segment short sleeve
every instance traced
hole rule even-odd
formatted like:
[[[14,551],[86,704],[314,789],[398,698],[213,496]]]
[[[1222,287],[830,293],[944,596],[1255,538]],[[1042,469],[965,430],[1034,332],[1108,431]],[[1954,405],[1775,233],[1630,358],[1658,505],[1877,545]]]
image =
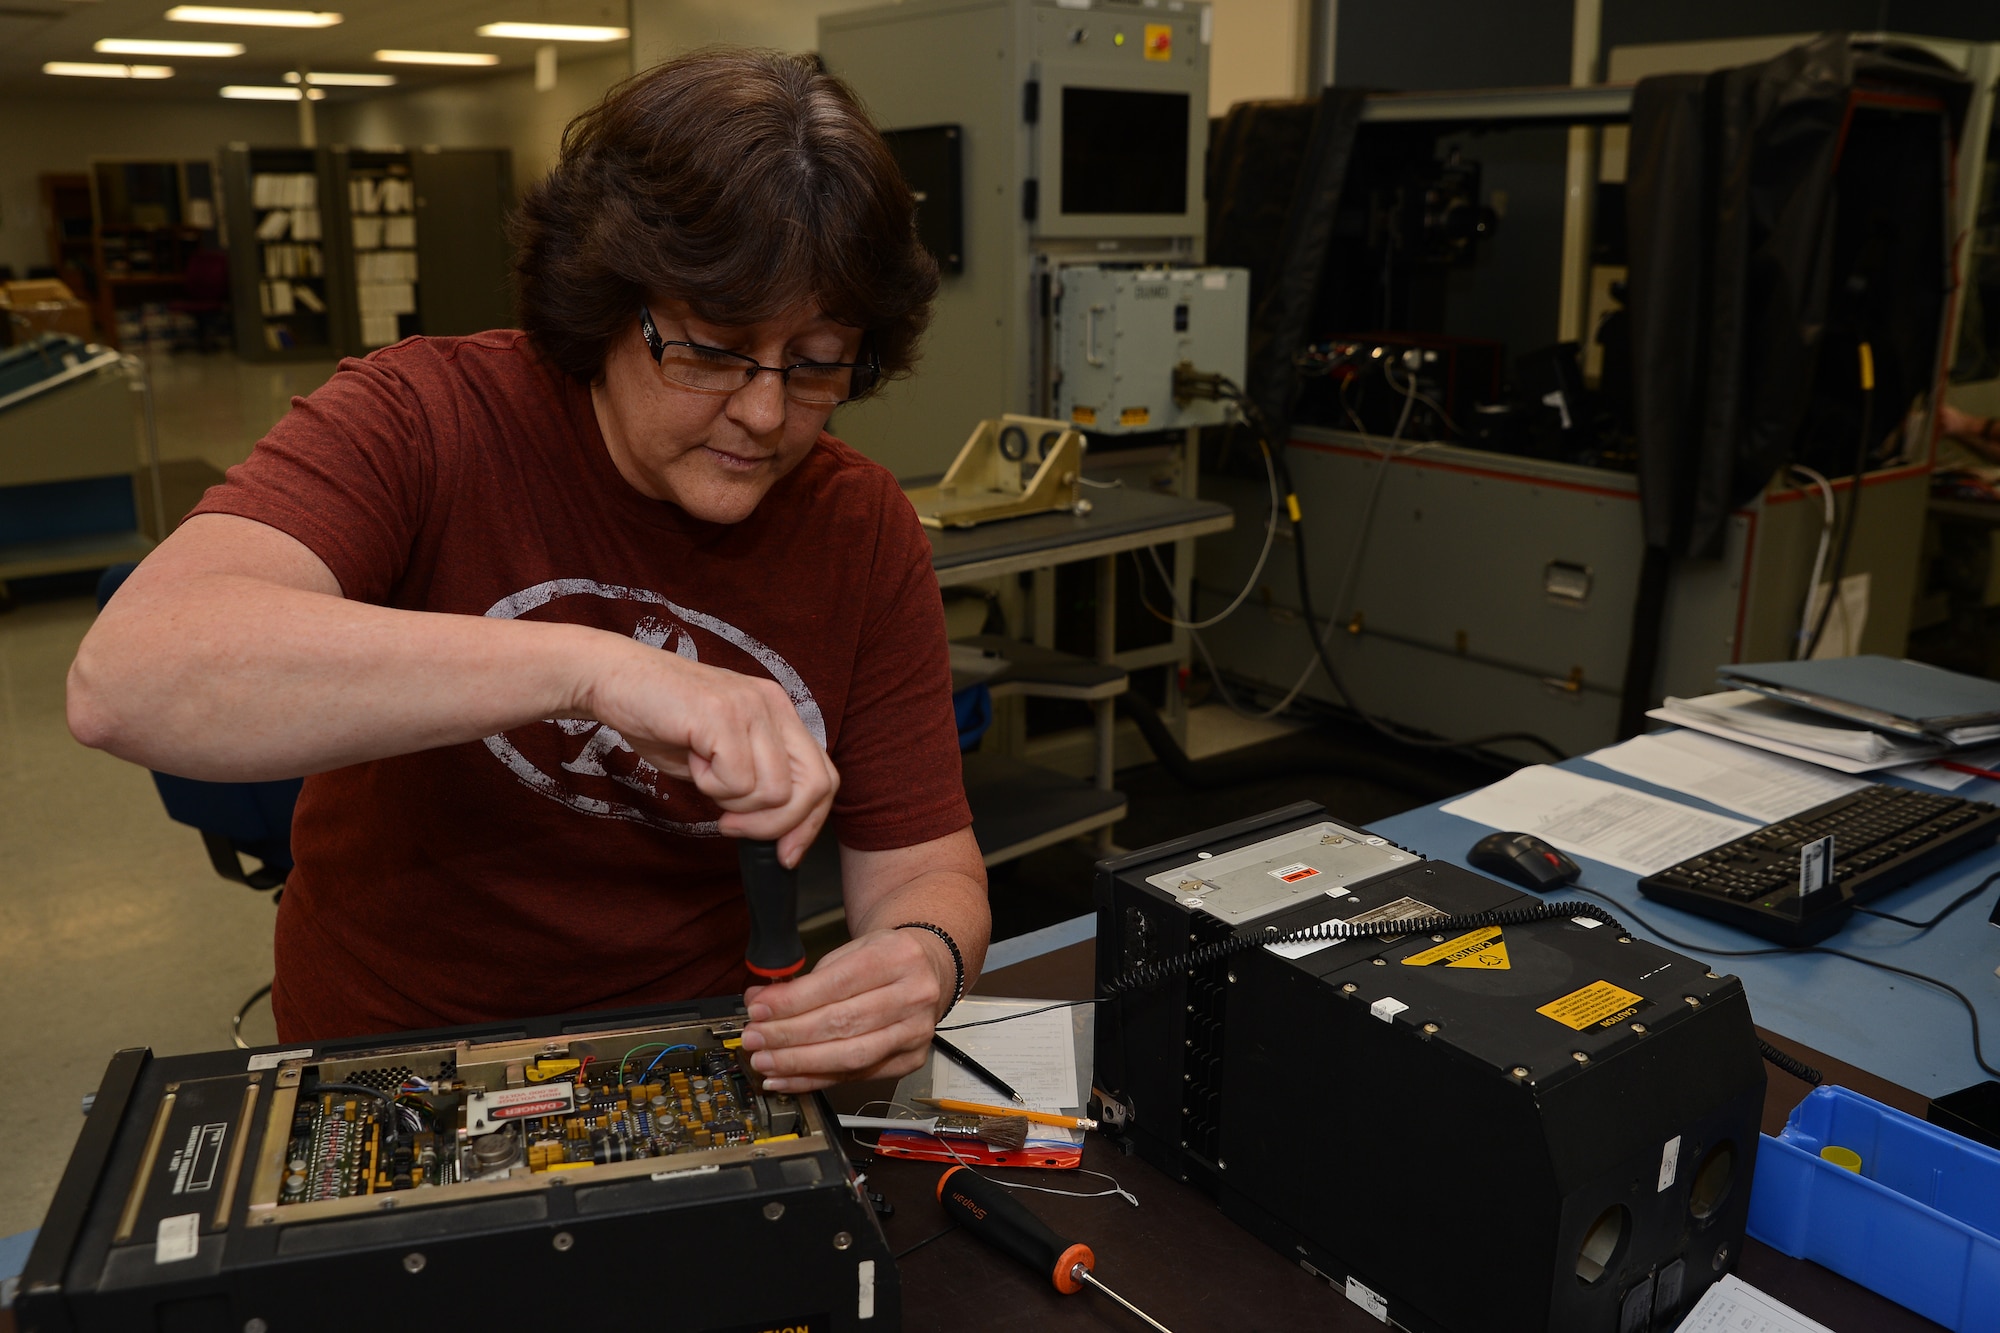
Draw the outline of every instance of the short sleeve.
[[[277,528],[303,543],[330,568],[347,599],[382,604],[404,572],[435,487],[436,442],[415,386],[381,354],[367,360],[344,360],[332,379],[308,397],[294,399],[291,411],[257,444],[249,460],[229,470],[223,483],[210,489],[192,513],[237,515]]]
[[[922,529],[907,502],[884,473],[881,524],[873,582],[845,714],[832,756],[842,780],[833,811],[834,830],[841,844],[860,851],[890,850],[935,840],[971,825],[952,701],[949,656],[941,596]]]

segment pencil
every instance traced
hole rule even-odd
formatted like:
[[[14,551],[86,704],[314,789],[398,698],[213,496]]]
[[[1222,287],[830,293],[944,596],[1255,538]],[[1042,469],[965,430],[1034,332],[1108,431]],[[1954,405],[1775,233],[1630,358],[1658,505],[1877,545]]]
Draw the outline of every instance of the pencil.
[[[1015,1089],[957,1046],[940,1036],[934,1034],[932,1041],[935,1048],[948,1059],[1018,1104],[1025,1105],[1025,1100]]]
[[[963,1114],[1017,1117],[1033,1123],[1071,1129],[1092,1130],[1098,1128],[1098,1121],[1089,1118],[960,1101],[951,1099],[915,1098],[919,1103],[952,1112]]]

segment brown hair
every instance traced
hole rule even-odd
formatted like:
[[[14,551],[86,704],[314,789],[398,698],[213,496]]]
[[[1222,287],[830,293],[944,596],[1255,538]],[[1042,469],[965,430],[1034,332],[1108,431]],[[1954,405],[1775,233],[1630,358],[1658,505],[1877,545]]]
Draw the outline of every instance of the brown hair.
[[[810,300],[836,321],[866,331],[863,356],[877,356],[885,378],[908,371],[937,287],[937,264],[916,240],[913,197],[892,155],[848,87],[819,69],[812,56],[709,47],[625,79],[566,127],[556,167],[528,191],[512,221],[519,322],[555,366],[586,383],[598,377],[614,339],[636,331],[640,303],[653,294],[683,302],[705,321],[736,327],[752,325]]]

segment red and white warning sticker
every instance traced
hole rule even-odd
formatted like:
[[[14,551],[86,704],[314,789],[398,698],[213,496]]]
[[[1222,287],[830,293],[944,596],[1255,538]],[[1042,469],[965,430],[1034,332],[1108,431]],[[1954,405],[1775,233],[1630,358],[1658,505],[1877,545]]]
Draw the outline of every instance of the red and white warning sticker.
[[[1321,872],[1312,866],[1302,863],[1295,863],[1290,865],[1266,872],[1272,877],[1287,883],[1295,883],[1318,876]]]
[[[491,1132],[507,1121],[571,1112],[575,1105],[572,1083],[565,1081],[528,1087],[473,1093],[467,1099],[467,1129],[470,1134],[477,1135]]]

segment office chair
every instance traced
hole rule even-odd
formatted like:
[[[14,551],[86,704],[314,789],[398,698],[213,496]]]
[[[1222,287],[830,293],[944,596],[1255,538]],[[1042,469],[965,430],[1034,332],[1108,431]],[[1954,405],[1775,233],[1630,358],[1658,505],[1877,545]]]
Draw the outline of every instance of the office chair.
[[[215,783],[152,772],[152,777],[169,817],[198,830],[214,870],[222,877],[261,892],[269,892],[274,905],[281,899],[284,882],[293,866],[289,842],[290,825],[303,779],[247,783]],[[97,603],[101,610],[137,565],[128,563],[106,568],[97,585]],[[268,982],[245,1000],[232,1017],[232,1038],[238,1048],[248,1048],[240,1029],[250,1009],[272,991]],[[254,869],[245,866],[245,855],[259,863]]]

